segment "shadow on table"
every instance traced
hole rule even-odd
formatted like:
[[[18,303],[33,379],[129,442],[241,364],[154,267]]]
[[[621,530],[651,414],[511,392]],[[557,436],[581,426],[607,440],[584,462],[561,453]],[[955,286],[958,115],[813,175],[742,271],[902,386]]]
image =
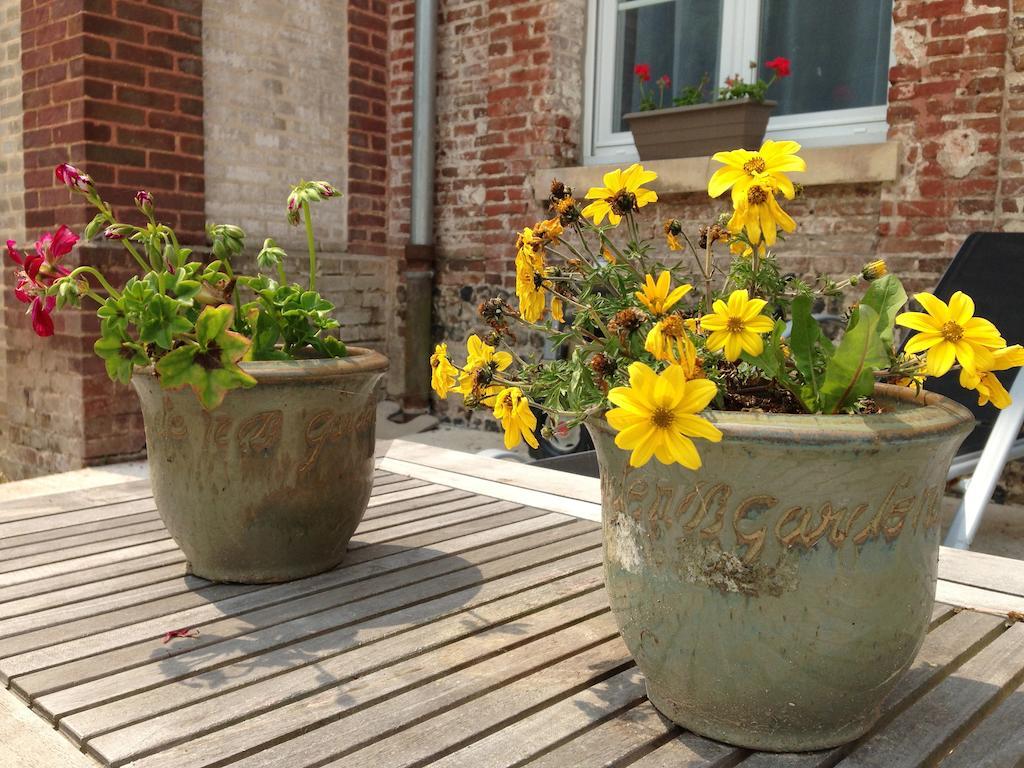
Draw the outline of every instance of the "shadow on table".
[[[177,638],[153,650],[166,682],[217,692],[326,660],[357,647],[462,610],[482,587],[482,574],[474,564],[461,557],[428,548],[383,544],[374,546],[376,558],[349,566],[344,563],[333,571],[296,582],[269,586],[249,594],[271,601],[275,592],[281,593],[281,601],[267,607],[259,607],[197,626],[198,636]],[[417,552],[415,564],[375,573],[348,584],[336,584],[348,568],[367,569],[366,565],[413,550]],[[326,670],[308,688],[326,687],[365,673],[370,668],[347,670],[341,676]],[[211,601],[210,605],[228,604],[238,597]],[[303,583],[310,589],[288,597]],[[465,622],[474,624],[470,613]]]

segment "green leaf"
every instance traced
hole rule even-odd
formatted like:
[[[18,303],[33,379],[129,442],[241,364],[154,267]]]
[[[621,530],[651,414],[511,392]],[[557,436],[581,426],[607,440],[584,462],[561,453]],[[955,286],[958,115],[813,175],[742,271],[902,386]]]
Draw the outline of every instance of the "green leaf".
[[[160,378],[161,386],[168,389],[176,389],[190,383],[193,370],[199,367],[194,365],[194,360],[199,348],[193,344],[188,344],[172,351],[162,357],[156,364],[156,370]]]
[[[130,382],[135,367],[148,364],[149,360],[143,347],[133,342],[111,335],[105,335],[96,341],[94,345],[94,352],[104,360],[106,371],[110,379],[126,384]]]
[[[214,339],[230,327],[235,309],[232,305],[225,304],[218,307],[207,306],[203,310],[196,322],[196,330],[198,341],[204,348]]]
[[[192,323],[185,317],[179,314],[182,307],[176,300],[164,295],[155,294],[144,311],[139,327],[139,340],[145,343],[154,343],[164,349],[172,349],[176,336],[189,332],[192,328]]]
[[[793,299],[791,310],[792,318],[792,329],[789,342],[794,364],[809,389],[809,405],[817,405],[820,384],[817,366],[820,355],[821,347],[819,342],[823,335],[820,326],[811,313],[812,301],[810,296],[802,295]]]
[[[874,370],[885,367],[889,362],[887,348],[880,335],[879,316],[872,306],[862,304],[857,311],[856,320],[846,332],[826,368],[824,381],[820,389],[820,410],[825,413],[836,413],[862,397],[870,396],[874,390]]]
[[[248,388],[256,385],[256,380],[236,366],[208,370],[198,366],[194,366],[197,372],[193,375],[192,386],[204,408],[211,410],[217,408],[222,402],[228,391],[238,388]]]
[[[884,344],[889,348],[893,347],[895,316],[907,302],[907,295],[899,279],[894,275],[890,274],[872,282],[861,301],[861,305],[870,306],[878,315],[879,336]]]
[[[771,334],[765,341],[764,348],[760,356],[754,357],[742,352],[742,359],[762,371],[766,378],[778,380],[781,372],[784,376],[785,367],[785,357],[782,351],[781,344],[782,335],[785,329],[785,323],[781,320],[777,320]]]
[[[119,338],[123,336],[127,327],[127,320],[124,309],[124,299],[115,299],[109,296],[97,311],[97,315],[101,322],[101,334],[106,335],[114,335]]]

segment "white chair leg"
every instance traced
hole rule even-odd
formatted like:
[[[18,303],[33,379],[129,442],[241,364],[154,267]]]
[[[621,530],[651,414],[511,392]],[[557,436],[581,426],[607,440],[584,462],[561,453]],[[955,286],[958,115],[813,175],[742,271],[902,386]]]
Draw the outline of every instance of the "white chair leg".
[[[987,440],[975,471],[969,482],[963,499],[945,541],[946,546],[963,549],[969,548],[1007,460],[1008,455],[1020,432],[1024,417],[1024,369],[1017,373],[1010,391],[1013,403],[1000,413]]]

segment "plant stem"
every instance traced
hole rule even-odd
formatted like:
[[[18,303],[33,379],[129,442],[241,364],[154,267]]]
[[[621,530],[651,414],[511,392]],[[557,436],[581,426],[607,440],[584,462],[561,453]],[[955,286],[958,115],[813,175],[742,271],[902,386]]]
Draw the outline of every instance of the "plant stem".
[[[99,271],[92,267],[83,265],[76,268],[69,274],[59,279],[64,280],[71,280],[82,274],[88,274],[94,277],[110,295],[115,298],[120,298],[120,294],[114,289]]]
[[[307,200],[303,200],[302,204],[304,221],[307,238],[307,242],[309,254],[309,268],[310,272],[309,279],[309,290],[315,290],[316,256],[314,235],[312,225],[310,208]]]

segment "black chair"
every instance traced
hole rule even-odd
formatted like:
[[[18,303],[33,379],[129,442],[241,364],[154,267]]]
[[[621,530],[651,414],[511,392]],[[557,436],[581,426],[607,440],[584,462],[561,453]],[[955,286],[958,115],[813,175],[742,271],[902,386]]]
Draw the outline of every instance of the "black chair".
[[[1013,398],[1013,404],[1001,412],[990,405],[978,406],[976,393],[959,387],[957,371],[927,382],[927,389],[949,397],[970,409],[978,420],[975,428],[964,442],[950,469],[948,480],[972,474],[963,501],[945,541],[946,546],[968,549],[1006,462],[1024,456],[1024,440],[1019,437],[1024,418],[1024,374],[1010,369],[996,374]],[[934,294],[946,302],[955,291],[963,291],[975,300],[977,314],[994,322],[1010,345],[1024,343],[1024,315],[1017,296],[1024,291],[1024,233],[977,232],[968,236],[937,285]]]

